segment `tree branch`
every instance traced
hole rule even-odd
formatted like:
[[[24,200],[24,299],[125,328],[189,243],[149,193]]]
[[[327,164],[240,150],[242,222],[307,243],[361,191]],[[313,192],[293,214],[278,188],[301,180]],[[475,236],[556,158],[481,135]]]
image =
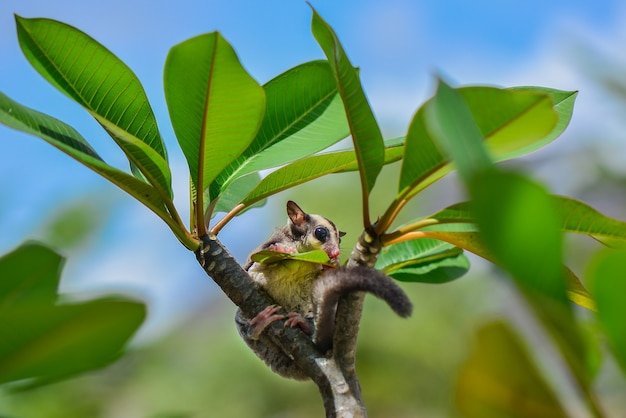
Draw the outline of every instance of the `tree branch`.
[[[335,334],[333,344],[333,355],[349,385],[350,389],[362,404],[362,401],[358,379],[355,368],[357,340],[365,293],[358,292],[348,294],[341,297],[338,304],[335,322]],[[348,261],[347,267],[362,266],[374,267],[382,246],[380,238],[375,231],[376,225],[372,225],[361,233]]]
[[[342,373],[344,368],[338,365],[335,358],[326,358],[317,348],[309,336],[298,329],[284,327],[283,321],[275,321],[264,330],[264,334],[293,357],[296,363],[317,386],[323,399],[327,417],[339,417],[343,416],[366,417],[365,409],[357,389],[356,393],[353,388],[358,388],[358,381],[354,384],[356,376],[353,372],[351,379],[347,380]],[[274,302],[260,290],[249,276],[220,242],[215,235],[203,235],[201,239],[201,246],[196,252],[197,260],[206,272],[220,287],[229,298],[239,307],[246,317],[252,318]]]

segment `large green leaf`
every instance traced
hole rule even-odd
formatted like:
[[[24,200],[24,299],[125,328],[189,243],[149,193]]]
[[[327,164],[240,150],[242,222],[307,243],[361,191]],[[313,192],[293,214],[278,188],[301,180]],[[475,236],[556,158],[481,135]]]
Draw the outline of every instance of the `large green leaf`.
[[[388,246],[383,248],[375,266],[388,275],[398,280],[405,281],[433,283],[444,283],[459,278],[469,270],[469,262],[463,254],[463,250],[443,241],[431,239],[415,239]]]
[[[242,202],[247,205],[268,197],[279,192],[306,182],[323,176],[328,174],[354,171],[358,169],[358,164],[357,157],[354,151],[350,150],[348,151],[341,151],[316,155],[299,160],[277,170],[266,176],[257,186]],[[394,140],[391,142],[389,147],[385,149],[385,158],[383,162],[385,164],[399,160],[404,149],[403,145]]]
[[[336,79],[339,90],[345,109],[358,161],[364,197],[368,196],[384,163],[384,150],[382,134],[367,100],[361,85],[357,69],[352,66],[338,38],[332,28],[321,17],[313,8],[312,31],[314,36],[324,52],[330,64]]]
[[[31,387],[52,382],[102,367],[117,359],[122,353],[123,348],[145,319],[146,311],[142,303],[116,298],[104,298],[76,304],[56,304],[58,287],[63,259],[47,247],[34,243],[27,243],[0,259],[0,333],[2,337],[0,347],[0,384],[14,382],[21,388]]]
[[[566,297],[566,289],[562,266],[562,235],[559,229],[562,222],[552,200],[543,187],[532,182],[519,175],[510,173],[491,172],[479,177],[472,185],[472,209],[475,214],[482,240],[498,262],[515,277],[522,288],[544,295],[565,305]],[[497,199],[493,198],[497,192]]]
[[[608,217],[583,202],[568,197],[558,196],[551,196],[551,200],[560,215],[561,225],[561,230],[565,232],[584,234],[588,235],[608,245],[615,246],[623,246],[626,239],[626,222]],[[441,224],[455,223],[460,224],[476,222],[472,213],[470,202],[462,202],[443,209],[427,218],[437,220],[438,224],[426,227],[430,230],[439,230]]]
[[[136,178],[105,163],[96,152],[78,132],[70,126],[52,117],[21,105],[0,92],[0,122],[10,127],[39,137],[101,175],[143,203],[162,218],[169,218],[169,214],[165,210],[164,203],[159,193],[150,185]]]
[[[568,416],[560,404],[558,399],[546,382],[518,336],[504,322],[492,322],[477,330],[475,346],[462,367],[458,378],[456,392],[456,404],[465,418],[564,418]]]
[[[624,273],[626,269],[626,251],[607,250],[597,255],[592,262],[589,273],[590,285],[596,300],[598,309],[597,316],[607,336],[612,350],[623,372],[626,373],[626,321],[626,304],[624,300],[626,293],[626,282]]]
[[[269,81],[264,87],[267,98],[267,106],[264,119],[255,138],[247,149],[220,174],[210,187],[212,200],[227,189],[231,182],[250,173],[279,166],[313,154],[327,148],[348,135],[349,131],[334,77],[327,62],[323,61],[312,61],[295,67]]]
[[[265,109],[265,91],[244,69],[231,45],[217,31],[195,37],[181,43],[172,48],[167,57],[164,73],[165,95],[173,127],[189,166],[191,178],[198,193],[204,191],[216,177],[248,147],[259,129]]]
[[[133,168],[137,167],[142,174],[136,174],[140,177],[145,176],[163,195],[172,198],[171,175],[167,161],[166,151],[158,130],[157,123],[144,90],[134,73],[118,58],[102,45],[81,31],[63,23],[47,19],[27,19],[16,16],[17,29],[20,45],[27,59],[42,76],[60,90],[82,106],[101,124],[123,150],[130,161]]]
[[[474,120],[485,139],[487,148],[496,162],[526,154],[543,146],[555,139],[563,132],[570,120],[576,93],[536,87],[501,89],[490,87],[465,87],[457,89],[470,111]],[[399,193],[406,193],[408,199],[452,170],[449,160],[433,140],[425,125],[425,110],[434,99],[433,98],[418,110],[410,125],[399,187]],[[554,121],[555,113],[558,119]]]
[[[469,184],[472,206],[481,234],[481,239],[497,260],[511,275],[534,311],[552,337],[552,342],[560,351],[581,392],[585,394],[590,407],[595,408],[594,397],[589,393],[590,381],[585,361],[585,347],[567,297],[567,281],[562,264],[562,238],[560,213],[543,187],[518,174],[492,170],[476,177]]]
[[[473,253],[493,263],[498,263],[494,255],[482,242],[480,235],[474,224],[458,223],[456,224],[444,224],[427,227],[421,230],[421,235],[425,238],[430,238],[443,241]],[[567,292],[567,297],[573,302],[588,309],[592,310],[596,309],[595,301],[590,293],[583,285],[579,278],[568,268],[564,267],[564,272],[566,280]]]

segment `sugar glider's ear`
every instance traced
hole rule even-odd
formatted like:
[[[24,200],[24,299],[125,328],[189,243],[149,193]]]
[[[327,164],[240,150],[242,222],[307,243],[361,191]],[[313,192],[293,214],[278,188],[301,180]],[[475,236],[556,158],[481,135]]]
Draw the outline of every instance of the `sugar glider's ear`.
[[[298,227],[302,225],[306,222],[307,215],[294,201],[289,200],[286,205],[288,217],[293,224]]]
[[[346,232],[342,231],[338,231],[340,237],[342,237],[346,235]]]

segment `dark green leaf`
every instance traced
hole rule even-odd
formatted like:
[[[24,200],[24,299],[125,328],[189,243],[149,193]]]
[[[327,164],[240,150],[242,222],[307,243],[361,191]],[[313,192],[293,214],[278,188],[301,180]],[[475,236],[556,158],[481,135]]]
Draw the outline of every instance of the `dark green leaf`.
[[[398,280],[405,281],[435,283],[444,283],[460,277],[469,269],[469,262],[463,254],[461,249],[445,242],[432,239],[415,239],[388,246],[383,248],[376,264],[376,268],[388,275]]]
[[[364,196],[368,196],[384,163],[384,149],[382,135],[360,83],[358,72],[351,64],[338,38],[332,28],[321,17],[313,8],[312,31],[314,36],[324,52],[330,64],[336,79],[340,95],[343,101],[357,157]]]
[[[39,137],[101,175],[146,205],[161,217],[169,217],[164,208],[164,204],[158,192],[150,185],[126,173],[106,164],[80,134],[70,126],[54,118],[21,105],[0,92],[0,122],[10,127]]]
[[[26,57],[36,70],[47,80],[86,109],[107,131],[127,155],[132,165],[136,166],[147,179],[167,197],[172,198],[171,179],[165,147],[159,133],[155,118],[144,90],[134,73],[118,58],[102,45],[81,31],[63,23],[47,19],[27,19],[16,16],[17,29],[20,45]]]

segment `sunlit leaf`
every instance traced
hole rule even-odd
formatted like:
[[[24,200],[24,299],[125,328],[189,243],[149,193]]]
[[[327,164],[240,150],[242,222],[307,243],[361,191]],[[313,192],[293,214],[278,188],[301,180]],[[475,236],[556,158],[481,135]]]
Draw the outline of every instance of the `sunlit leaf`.
[[[0,334],[2,338],[0,346],[0,384],[14,382],[13,388],[28,388],[57,381],[78,374],[104,367],[119,357],[129,339],[137,330],[146,316],[145,306],[141,303],[119,298],[103,298],[86,302],[70,304],[56,304],[58,286],[63,260],[58,254],[40,244],[29,243],[0,258]]]
[[[26,57],[36,70],[47,80],[86,109],[106,130],[127,155],[133,167],[137,167],[141,173],[140,177],[144,176],[167,197],[172,198],[171,179],[165,147],[159,133],[155,117],[149,104],[145,92],[138,79],[128,66],[102,45],[81,31],[63,23],[48,19],[27,19],[16,16],[17,29],[20,45]]]
[[[221,173],[211,185],[211,200],[223,192],[233,180],[253,172],[285,164],[321,151],[350,134],[341,100],[337,92],[337,86],[327,61],[312,61],[295,67],[269,81],[264,87],[267,98],[267,106],[264,119],[255,138],[247,149]]]
[[[242,203],[247,204],[253,203],[287,189],[328,174],[354,171],[358,169],[358,162],[354,151],[341,151],[337,152],[316,155],[299,160],[275,171],[266,176],[250,194],[246,197]],[[385,149],[385,156],[384,165],[398,160],[402,157],[403,145],[396,145],[392,145]],[[393,144],[397,144],[398,141],[393,141]]]
[[[590,286],[596,300],[598,310],[597,315],[601,325],[605,332],[612,350],[622,370],[626,375],[626,321],[626,304],[624,300],[626,293],[626,251],[607,250],[597,255],[592,262],[589,271]]]
[[[458,378],[456,390],[456,405],[465,418],[558,418],[567,416],[558,399],[541,375],[518,336],[504,322],[492,322],[478,330],[475,346],[462,368]]]
[[[483,137],[492,158],[497,162],[529,153],[551,142],[561,134],[570,120],[576,93],[536,87],[501,89],[490,87],[463,87],[458,89]],[[418,110],[410,125],[406,150],[399,188],[400,193],[406,193],[411,197],[451,171],[452,167],[444,153],[433,140],[425,125],[425,110],[434,99],[431,99]]]
[[[443,80],[439,80],[436,93],[432,101],[428,103],[425,112],[425,123],[426,131],[436,138],[437,146],[444,148],[445,153],[454,162],[462,177],[467,180],[477,174],[490,168],[492,164],[490,158],[482,144],[484,137],[476,123],[470,110],[461,94],[446,84]],[[407,155],[411,151],[412,137],[410,129],[405,147]],[[405,157],[403,164],[403,171],[410,164]],[[401,179],[405,177],[402,173]]]
[[[236,158],[248,147],[258,131],[265,109],[265,91],[244,69],[231,45],[217,32],[194,37],[177,45],[170,50],[165,64],[164,79],[165,96],[174,131],[188,163],[192,180],[196,190],[203,190]]]
[[[368,196],[384,163],[384,151],[382,135],[362,88],[357,70],[352,66],[338,38],[332,28],[321,17],[313,8],[312,31],[314,36],[324,52],[330,64],[336,79],[340,94],[343,101],[357,157],[364,196]]]

